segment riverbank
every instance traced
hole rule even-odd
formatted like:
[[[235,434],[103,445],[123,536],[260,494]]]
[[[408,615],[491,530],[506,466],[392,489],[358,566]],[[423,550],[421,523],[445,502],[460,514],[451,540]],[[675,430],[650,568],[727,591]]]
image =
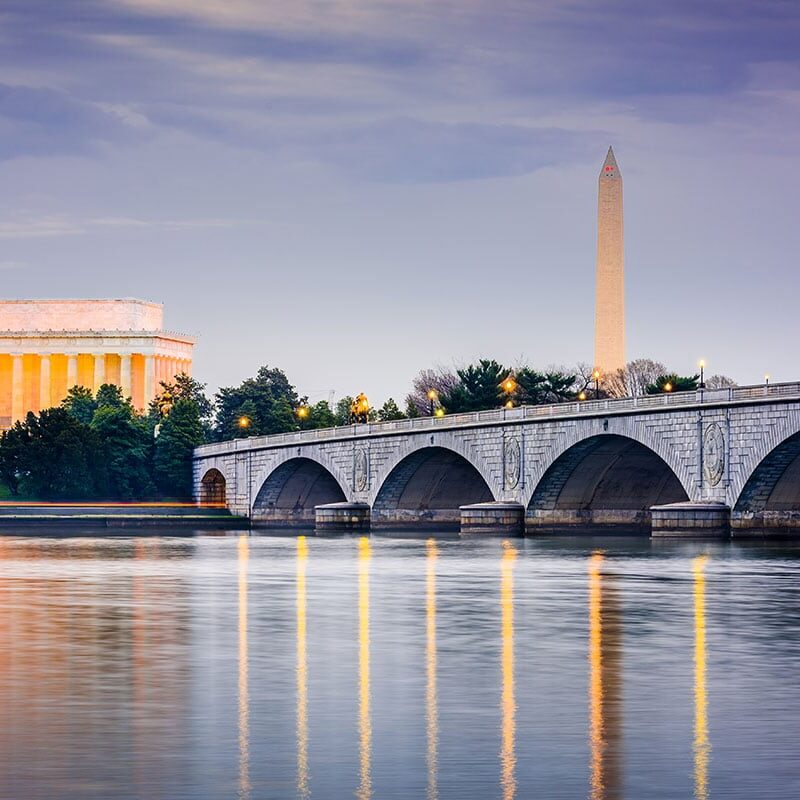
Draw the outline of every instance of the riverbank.
[[[176,503],[62,503],[25,502],[21,503],[0,503],[0,531],[5,529],[66,528],[138,528],[142,527],[224,529],[249,528],[248,520],[233,515],[225,508],[202,507],[192,504]]]

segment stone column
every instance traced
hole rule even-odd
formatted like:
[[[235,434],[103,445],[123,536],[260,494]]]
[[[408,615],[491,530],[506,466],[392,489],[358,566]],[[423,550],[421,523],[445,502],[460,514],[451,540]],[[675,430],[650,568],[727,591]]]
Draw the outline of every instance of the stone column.
[[[40,400],[39,398],[40,411],[50,407],[52,402],[51,397],[51,356],[46,354],[40,356]]]
[[[120,359],[120,385],[122,392],[124,398],[130,397],[132,393],[132,356],[129,354],[121,354]]]
[[[22,354],[11,354],[12,360],[12,394],[11,413],[12,423],[22,419],[24,416],[24,385],[23,358]]]
[[[105,354],[94,354],[94,384],[93,388],[96,393],[100,386],[106,382],[106,373]]]
[[[78,384],[78,355],[68,355],[67,360],[67,391]]]
[[[144,355],[144,383],[143,408],[146,410],[150,402],[155,396],[156,383],[155,376],[155,357],[151,355]]]

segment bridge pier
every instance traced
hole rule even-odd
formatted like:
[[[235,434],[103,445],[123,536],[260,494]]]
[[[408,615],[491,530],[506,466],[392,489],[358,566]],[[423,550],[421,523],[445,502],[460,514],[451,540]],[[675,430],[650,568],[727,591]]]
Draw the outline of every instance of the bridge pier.
[[[338,502],[315,506],[315,532],[324,534],[360,532],[368,531],[370,527],[370,506],[366,503]]]
[[[651,536],[655,538],[728,538],[730,534],[730,508],[723,503],[709,502],[684,502],[651,507],[652,521]]]
[[[524,531],[525,508],[522,504],[511,502],[487,502],[460,506],[460,533],[461,537],[484,536],[521,536]]]

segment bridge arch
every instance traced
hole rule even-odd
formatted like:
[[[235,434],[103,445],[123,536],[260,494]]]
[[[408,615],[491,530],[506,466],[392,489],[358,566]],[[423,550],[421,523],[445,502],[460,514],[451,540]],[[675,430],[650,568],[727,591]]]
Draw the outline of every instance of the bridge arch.
[[[287,454],[277,464],[273,463],[269,472],[263,478],[253,503],[251,518],[254,524],[267,524],[273,526],[289,526],[314,527],[315,507],[323,504],[346,501],[347,497],[341,480],[329,466],[309,456],[291,456]]]
[[[200,487],[199,500],[201,505],[209,507],[227,507],[227,482],[224,475],[219,469],[212,467],[205,472],[200,481]]]
[[[740,520],[749,520],[755,524],[764,523],[772,516],[781,517],[785,523],[788,517],[787,512],[796,512],[793,516],[800,517],[800,430],[788,436],[770,449],[748,473],[747,478],[738,494],[733,510],[734,517]]]
[[[650,532],[650,506],[689,500],[689,492],[667,461],[653,449],[635,438],[617,433],[599,433],[583,439],[566,448],[555,458],[535,485],[527,505],[527,528],[532,529],[552,529],[582,526],[612,525],[621,530]]]
[[[442,529],[457,528],[460,522],[459,506],[466,504],[493,501],[496,497],[485,469],[479,468],[462,445],[448,446],[441,444],[410,445],[401,449],[386,467],[371,494],[372,524],[376,527],[401,527],[405,525],[432,527]]]

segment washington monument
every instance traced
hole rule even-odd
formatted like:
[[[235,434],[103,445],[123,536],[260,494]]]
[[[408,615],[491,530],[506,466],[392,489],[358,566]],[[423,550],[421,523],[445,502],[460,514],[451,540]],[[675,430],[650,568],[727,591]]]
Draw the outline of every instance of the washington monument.
[[[595,337],[595,368],[605,375],[612,373],[625,366],[624,269],[623,201],[622,180],[613,150],[610,146],[599,177],[598,204],[598,224],[596,284]]]

